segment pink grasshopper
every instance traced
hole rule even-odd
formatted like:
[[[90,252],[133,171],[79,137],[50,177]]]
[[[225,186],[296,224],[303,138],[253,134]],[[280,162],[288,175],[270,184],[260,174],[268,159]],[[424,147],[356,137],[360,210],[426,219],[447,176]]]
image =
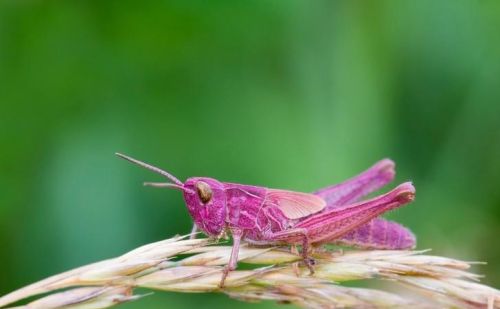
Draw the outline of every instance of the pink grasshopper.
[[[385,220],[377,217],[383,213],[413,201],[415,192],[413,185],[409,182],[404,183],[387,193],[368,200],[360,201],[361,198],[390,182],[395,177],[394,164],[390,159],[381,160],[363,173],[340,184],[327,187],[311,194],[256,186],[222,182],[212,178],[202,177],[191,177],[183,183],[169,173],[158,168],[121,154],[116,154],[122,158],[167,177],[172,183],[144,183],[150,186],[175,188],[182,191],[189,212],[194,221],[193,232],[198,228],[211,237],[220,238],[230,232],[233,238],[233,246],[229,262],[224,269],[220,285],[223,286],[226,277],[230,271],[236,269],[241,240],[257,245],[301,245],[304,262],[313,273],[314,261],[309,258],[311,246],[331,243],[344,244],[369,249],[406,249],[415,247],[415,238],[411,231],[397,223]]]

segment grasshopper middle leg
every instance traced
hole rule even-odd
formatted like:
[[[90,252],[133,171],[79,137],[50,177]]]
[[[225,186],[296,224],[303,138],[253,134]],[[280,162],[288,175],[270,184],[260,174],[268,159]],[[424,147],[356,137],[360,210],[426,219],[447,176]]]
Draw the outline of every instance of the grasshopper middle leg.
[[[269,241],[275,242],[279,242],[292,243],[293,246],[297,243],[302,243],[302,250],[301,254],[305,264],[310,271],[310,275],[314,273],[314,267],[315,263],[314,259],[310,257],[310,242],[307,230],[304,228],[294,228],[292,229],[274,233],[267,235]]]

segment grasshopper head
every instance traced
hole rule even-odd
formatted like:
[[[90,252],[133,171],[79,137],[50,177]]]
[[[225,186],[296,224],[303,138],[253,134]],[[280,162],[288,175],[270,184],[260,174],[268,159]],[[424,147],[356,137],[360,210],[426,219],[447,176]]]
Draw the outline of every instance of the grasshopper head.
[[[184,185],[183,195],[190,214],[199,228],[209,235],[214,236],[218,236],[224,231],[226,215],[226,197],[223,184],[215,179],[202,177],[194,177],[188,179]]]
[[[169,173],[156,167],[122,154],[117,153],[118,156],[124,159],[164,176],[172,182],[165,183],[153,183],[147,182],[145,185],[157,187],[167,187],[177,189],[183,191],[184,198],[189,212],[198,227],[210,236],[217,236],[221,235],[225,228],[226,208],[226,198],[223,184],[215,179],[199,177],[190,178],[184,183]]]

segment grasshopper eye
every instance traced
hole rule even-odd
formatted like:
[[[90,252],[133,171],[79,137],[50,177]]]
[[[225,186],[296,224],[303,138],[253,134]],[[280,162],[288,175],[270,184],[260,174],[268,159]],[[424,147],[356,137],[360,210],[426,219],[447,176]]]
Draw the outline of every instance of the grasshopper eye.
[[[201,182],[197,182],[195,186],[196,188],[197,193],[200,199],[203,203],[204,204],[208,203],[211,200],[212,196],[212,191],[210,187],[207,183],[203,182],[199,181]]]

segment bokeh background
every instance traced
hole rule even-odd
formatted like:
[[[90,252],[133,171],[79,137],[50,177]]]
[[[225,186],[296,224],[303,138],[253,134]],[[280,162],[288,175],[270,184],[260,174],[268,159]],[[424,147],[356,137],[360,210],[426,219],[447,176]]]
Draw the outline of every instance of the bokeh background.
[[[222,180],[304,191],[309,191],[344,180],[386,156],[398,162],[398,182],[413,180],[418,190],[415,203],[388,215],[411,228],[418,235],[419,249],[432,248],[435,254],[489,262],[476,270],[486,275],[484,282],[500,288],[500,1],[250,1],[8,1],[0,2],[0,294],[66,269],[120,254],[136,246],[190,231],[191,223],[179,192],[141,187],[142,181],[160,180],[158,176],[116,158],[113,154],[117,150],[163,167],[181,179],[191,176],[210,176]],[[227,299],[221,295],[187,295],[158,293],[139,302],[127,304],[123,308],[191,308],[256,307]],[[278,307],[270,302],[259,307]]]

